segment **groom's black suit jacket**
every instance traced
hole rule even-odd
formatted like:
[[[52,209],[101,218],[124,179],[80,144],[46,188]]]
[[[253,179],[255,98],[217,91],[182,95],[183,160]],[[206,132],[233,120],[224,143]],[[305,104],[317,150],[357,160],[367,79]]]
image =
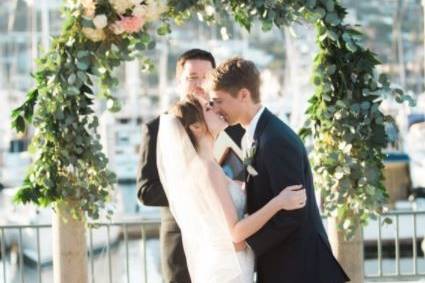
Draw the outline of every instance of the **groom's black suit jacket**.
[[[247,242],[257,256],[257,283],[339,283],[348,281],[348,278],[334,257],[323,225],[315,198],[312,175],[305,147],[297,135],[285,124],[265,108],[258,122],[254,137],[257,148],[253,163],[258,175],[249,177],[247,187],[247,209],[250,214],[258,210],[286,187],[292,185],[301,184],[306,188],[307,196],[307,203],[304,208],[290,211],[281,211],[277,214],[260,230],[248,239]]]
[[[161,227],[160,231],[161,253],[161,259],[164,283],[189,283],[190,279],[183,249],[180,230],[168,207],[168,201],[161,183],[159,177],[156,160],[156,146],[160,119],[158,117],[143,125],[142,130],[142,140],[140,148],[140,156],[138,169],[137,182],[138,199],[145,205],[154,206],[161,206]],[[227,127],[226,132],[235,142],[240,147],[242,138],[244,131],[240,125]]]

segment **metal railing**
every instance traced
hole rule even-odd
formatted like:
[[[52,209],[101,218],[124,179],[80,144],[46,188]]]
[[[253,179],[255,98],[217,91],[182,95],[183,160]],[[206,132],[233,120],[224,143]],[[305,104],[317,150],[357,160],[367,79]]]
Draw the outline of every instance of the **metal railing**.
[[[89,282],[133,282],[158,283],[161,279],[154,279],[151,275],[157,273],[160,277],[158,246],[151,247],[148,252],[149,235],[154,234],[153,240],[157,238],[159,220],[142,220],[130,222],[115,222],[97,223],[87,231]],[[425,278],[425,258],[420,247],[425,244],[425,211],[420,212],[390,212],[369,223],[363,230],[365,254],[366,281],[376,281],[386,279],[393,279],[404,280]],[[51,232],[51,225],[6,225],[0,227],[0,283],[19,282],[52,282],[51,255],[46,255],[45,248],[51,246],[50,236]],[[393,220],[392,224],[383,224],[385,217]],[[149,260],[148,258],[152,252],[157,253]],[[135,247],[140,247],[137,255],[134,251]],[[26,272],[26,266],[30,266],[31,272]],[[158,262],[149,263],[154,257]],[[8,277],[11,272],[14,278]],[[124,260],[117,264],[116,260]],[[411,269],[406,272],[407,265]],[[138,274],[133,273],[138,270]]]
[[[89,282],[128,282],[154,282],[148,279],[149,270],[147,259],[147,243],[149,234],[157,235],[160,220],[142,220],[129,222],[96,222],[87,229],[88,264]],[[52,246],[51,240],[51,225],[0,225],[0,283],[31,282],[45,283],[53,282],[52,269],[52,258],[51,249],[42,249]],[[136,258],[137,262],[131,265],[132,268],[143,271],[137,276],[137,281],[130,281],[130,254],[129,245],[132,241],[140,245],[140,254]],[[114,275],[113,252],[115,258],[121,255],[117,252],[118,247],[123,250],[124,263],[119,266],[124,267],[124,271]],[[100,272],[96,272],[95,266],[100,257],[106,268],[102,267]],[[29,235],[33,236],[29,239],[25,239]]]
[[[412,280],[425,278],[425,211],[407,211],[405,212],[389,212],[379,217],[374,221],[370,221],[368,225],[363,229],[363,238],[365,250],[365,263],[376,258],[376,272],[368,272],[366,267],[366,278],[371,280],[378,279]],[[384,223],[384,219],[391,219],[392,223]]]

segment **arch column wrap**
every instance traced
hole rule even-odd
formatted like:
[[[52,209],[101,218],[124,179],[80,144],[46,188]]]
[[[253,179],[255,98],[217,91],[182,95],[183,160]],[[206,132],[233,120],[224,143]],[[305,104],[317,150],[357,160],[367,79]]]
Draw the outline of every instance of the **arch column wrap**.
[[[359,225],[352,239],[348,240],[344,238],[344,232],[338,229],[338,225],[339,221],[334,217],[330,217],[328,220],[328,234],[330,242],[333,252],[339,263],[340,263],[344,270],[350,278],[352,283],[364,283],[364,257],[362,231],[361,227]]]
[[[87,262],[87,253],[85,231],[85,223],[81,220],[75,220],[69,212],[72,205],[72,203],[61,202],[56,205],[55,213],[53,213],[52,225],[53,235],[53,260],[54,282],[57,283],[88,283]]]

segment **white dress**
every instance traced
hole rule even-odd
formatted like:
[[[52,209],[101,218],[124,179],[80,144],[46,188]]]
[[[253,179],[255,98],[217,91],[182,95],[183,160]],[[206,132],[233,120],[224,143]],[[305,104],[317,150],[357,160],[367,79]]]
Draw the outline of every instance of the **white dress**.
[[[184,249],[192,283],[252,283],[254,261],[254,257],[251,250],[239,252],[235,251],[224,210],[217,194],[216,182],[211,179],[210,166],[197,153],[185,129],[177,117],[165,114],[161,115],[157,141],[157,164],[159,176],[170,205],[170,209],[181,230]],[[246,200],[245,194],[239,187],[237,183],[232,183],[228,188],[231,194],[239,215],[242,219],[245,212]]]
[[[228,283],[253,283],[254,278],[254,253],[248,246],[246,249],[237,253],[238,260],[240,264],[241,270],[241,276],[233,281]],[[237,211],[238,219],[242,219],[246,212],[246,194],[240,187],[240,185],[233,181],[230,181],[229,189],[232,199]]]

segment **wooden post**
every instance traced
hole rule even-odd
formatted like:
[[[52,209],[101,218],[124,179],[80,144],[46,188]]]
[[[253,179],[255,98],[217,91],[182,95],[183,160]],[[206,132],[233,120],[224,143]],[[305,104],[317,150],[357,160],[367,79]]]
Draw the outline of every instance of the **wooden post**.
[[[353,239],[348,241],[344,237],[343,233],[337,229],[338,220],[332,217],[328,221],[328,232],[329,238],[334,254],[338,261],[342,266],[345,271],[350,278],[352,283],[364,283],[364,261],[363,240],[361,232],[361,228],[358,228]]]
[[[70,209],[73,205],[69,203],[62,202],[56,205],[56,210],[53,216],[52,222],[53,236],[53,260],[54,282],[57,283],[87,283],[88,279],[87,266],[87,254],[85,232],[85,225],[83,221],[75,220],[70,213]]]

